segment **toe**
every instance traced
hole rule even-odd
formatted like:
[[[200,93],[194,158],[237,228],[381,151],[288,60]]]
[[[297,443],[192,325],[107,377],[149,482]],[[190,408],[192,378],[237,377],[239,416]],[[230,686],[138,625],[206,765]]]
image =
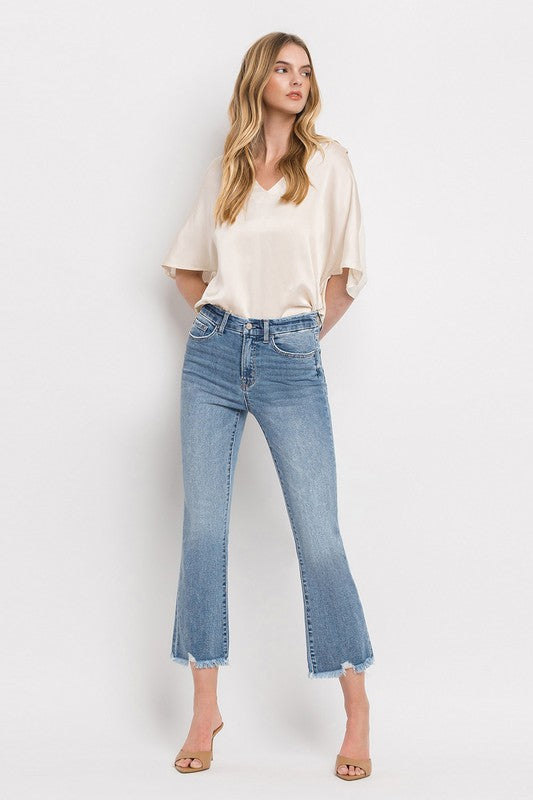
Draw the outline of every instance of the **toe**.
[[[200,769],[203,765],[202,761],[196,758],[185,757],[177,760],[176,764],[181,767],[190,767],[194,769]]]
[[[337,768],[337,772],[342,775],[347,775],[351,776],[360,775],[364,775],[365,771],[361,767],[352,765],[341,765]]]

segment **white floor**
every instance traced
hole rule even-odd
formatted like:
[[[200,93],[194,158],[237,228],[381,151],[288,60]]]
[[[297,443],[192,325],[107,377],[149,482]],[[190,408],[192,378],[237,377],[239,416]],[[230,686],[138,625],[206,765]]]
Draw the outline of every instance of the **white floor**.
[[[104,754],[87,750],[83,753],[72,754],[66,750],[62,753],[28,752],[27,757],[13,760],[3,780],[5,798],[53,798],[57,800],[96,798],[175,798],[177,792],[186,791],[189,798],[204,796],[207,786],[219,798],[285,796],[289,793],[305,792],[307,798],[329,797],[352,791],[376,798],[422,800],[445,798],[463,798],[467,800],[483,800],[509,797],[515,800],[531,798],[531,785],[526,758],[509,760],[509,754],[501,753],[493,758],[487,752],[464,755],[449,752],[427,755],[420,751],[412,756],[382,753],[376,761],[372,775],[348,789],[349,784],[335,778],[330,769],[332,760],[324,756],[298,753],[292,757],[272,751],[259,753],[252,767],[253,754],[249,747],[241,747],[240,751],[244,764],[238,764],[237,745],[233,750],[229,738],[220,747],[211,769],[195,775],[182,775],[173,769],[163,753],[158,756],[145,750],[133,748],[129,753],[119,752]]]
[[[219,798],[285,798],[289,793],[314,798],[346,797],[349,793],[390,800],[498,800],[505,797],[520,800],[533,797],[530,757],[525,727],[521,728],[521,709],[507,712],[488,701],[486,714],[472,714],[463,703],[456,730],[450,724],[456,710],[454,702],[448,703],[448,714],[440,704],[440,714],[432,716],[430,707],[425,718],[420,702],[386,709],[374,698],[372,745],[373,773],[369,778],[350,784],[334,777],[333,768],[341,728],[329,719],[322,729],[309,734],[308,720],[300,726],[289,716],[265,714],[263,723],[257,718],[246,730],[241,714],[232,719],[228,709],[223,730],[215,737],[214,758],[211,769],[197,774],[179,774],[171,764],[182,742],[179,736],[169,736],[166,742],[156,733],[145,745],[105,742],[105,737],[84,733],[82,720],[69,741],[53,743],[29,736],[22,747],[12,741],[2,751],[3,766],[2,797],[17,800],[28,798],[61,800],[158,798],[172,800],[185,790],[188,798],[204,797],[207,788]]]

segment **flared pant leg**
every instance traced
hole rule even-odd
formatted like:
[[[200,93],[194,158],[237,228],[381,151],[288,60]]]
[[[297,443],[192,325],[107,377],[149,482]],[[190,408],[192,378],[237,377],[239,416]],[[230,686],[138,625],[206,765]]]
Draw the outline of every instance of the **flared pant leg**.
[[[303,597],[309,678],[344,676],[347,666],[360,673],[374,662],[374,655],[359,594],[348,562],[338,521],[336,462],[329,402],[322,367],[314,360],[285,359],[283,372],[276,371],[277,380],[262,384],[258,381],[250,394],[251,408],[266,437],[279,477],[292,530],[298,559]],[[269,352],[269,363],[272,370],[272,358]]]
[[[195,372],[194,343],[187,357],[181,387],[181,434],[184,500],[182,545],[171,652],[172,661],[186,665],[193,660],[198,668],[229,664],[229,629],[227,571],[228,555],[228,529],[235,467],[247,411],[224,401],[215,384],[210,385],[208,371],[197,359]]]

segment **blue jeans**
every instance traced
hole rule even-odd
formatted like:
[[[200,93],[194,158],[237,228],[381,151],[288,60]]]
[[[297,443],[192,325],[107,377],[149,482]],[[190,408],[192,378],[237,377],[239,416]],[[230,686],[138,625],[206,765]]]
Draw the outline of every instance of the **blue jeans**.
[[[316,311],[272,319],[243,318],[211,303],[201,307],[189,331],[181,377],[181,435],[184,497],[183,536],[171,653],[172,660],[187,666],[191,660],[196,668],[228,665],[229,643],[227,575],[229,518],[235,466],[246,417],[250,410],[263,430],[279,477],[298,556],[303,599],[309,677],[339,677],[349,666],[359,673],[372,664],[374,657],[358,592],[348,562],[338,524],[336,466],[328,395],[319,342],[320,319]]]

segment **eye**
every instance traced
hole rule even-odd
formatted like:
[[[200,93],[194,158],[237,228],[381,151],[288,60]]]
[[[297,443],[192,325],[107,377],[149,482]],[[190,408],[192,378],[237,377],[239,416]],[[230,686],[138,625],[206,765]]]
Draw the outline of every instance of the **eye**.
[[[282,71],[287,71],[287,69],[283,67],[278,67],[280,68],[275,68],[276,73],[277,72],[281,70]],[[304,74],[306,77],[310,77],[311,75],[311,71],[305,71]]]

